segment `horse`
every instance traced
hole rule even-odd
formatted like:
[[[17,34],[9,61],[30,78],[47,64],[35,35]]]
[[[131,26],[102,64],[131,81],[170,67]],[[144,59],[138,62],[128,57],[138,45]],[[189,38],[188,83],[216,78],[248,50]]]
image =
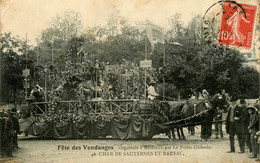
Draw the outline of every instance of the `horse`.
[[[224,94],[218,94],[218,93],[214,95],[209,99],[209,101],[211,104],[213,108],[213,112],[214,110],[215,112],[217,107],[223,111],[223,112],[227,112],[227,109],[229,105],[230,97],[229,99],[228,95]]]
[[[201,124],[207,124],[207,123],[209,119],[206,117],[209,117],[209,112],[210,111],[206,112],[207,110],[211,110],[212,106],[211,107],[210,103],[205,100],[188,100],[184,105],[181,111],[181,113],[183,116],[184,117],[190,117],[200,113],[205,112],[205,114],[204,116],[200,116],[194,117],[193,121],[191,121],[191,123],[199,121],[203,123]],[[202,131],[204,135],[205,130],[202,130]],[[207,133],[205,133],[205,135],[210,135]]]
[[[228,104],[229,99],[228,96],[224,95],[216,94],[207,100],[188,100],[183,107],[181,112],[184,117],[190,117],[196,114],[203,112],[205,112],[205,114],[202,118],[198,117],[193,120],[197,120],[201,122],[201,136],[202,140],[207,140],[210,138],[211,134],[211,123],[210,123],[213,119],[216,113],[216,108],[218,107],[224,110],[227,109],[229,102]],[[205,111],[208,110],[207,112]]]
[[[184,102],[179,102],[167,101],[163,101],[165,102],[160,102],[160,104],[158,108],[157,113],[159,115],[164,118],[164,123],[166,122],[178,120],[181,118],[181,110],[184,104]],[[174,131],[176,128],[178,136],[179,140],[184,139],[186,139],[183,132],[182,128],[178,127],[170,126],[171,127],[167,127],[167,128],[165,131],[166,134],[170,140],[176,140],[175,131]]]
[[[171,122],[172,121],[178,120],[182,118],[182,116],[181,112],[183,107],[185,103],[183,102],[179,102],[175,103],[173,102],[169,102],[169,111],[168,118]],[[177,133],[179,140],[186,140],[183,130],[183,127],[178,127],[180,126],[174,127],[176,126],[171,126],[169,130],[169,136],[168,134],[169,139],[171,139],[171,135],[172,135],[172,139],[175,140],[176,140],[176,138],[174,130],[176,128]]]
[[[215,138],[218,139],[218,135],[219,133],[220,137],[223,137],[222,124],[222,122],[215,122],[221,120],[222,120],[222,118],[221,114],[227,112],[227,110],[230,104],[230,99],[228,95],[224,93],[222,94],[216,94],[209,99],[211,100],[209,100],[211,104],[213,109],[209,112],[211,113],[209,119],[210,117],[210,121],[215,121],[214,125],[215,127]],[[211,124],[210,126],[210,131],[211,129]],[[203,124],[202,127],[204,127]]]

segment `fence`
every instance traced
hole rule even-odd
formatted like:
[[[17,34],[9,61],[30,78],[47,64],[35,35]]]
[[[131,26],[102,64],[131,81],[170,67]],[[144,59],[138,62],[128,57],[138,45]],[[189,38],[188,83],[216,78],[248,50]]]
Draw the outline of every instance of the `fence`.
[[[139,101],[138,99],[119,99],[117,100],[98,100],[78,101],[59,101],[57,105],[56,105],[54,109],[61,112],[72,112],[76,111],[89,112],[96,114],[98,114],[101,112],[103,112],[107,114],[132,114],[138,111],[138,107]],[[33,102],[35,103],[31,103],[31,110],[37,115],[39,115],[49,110],[52,106],[50,102]]]

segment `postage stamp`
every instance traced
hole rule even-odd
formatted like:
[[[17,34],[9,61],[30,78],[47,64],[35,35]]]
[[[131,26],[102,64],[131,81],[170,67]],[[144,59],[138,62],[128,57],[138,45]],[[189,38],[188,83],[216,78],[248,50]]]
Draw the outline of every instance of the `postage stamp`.
[[[220,30],[219,35],[219,39],[218,43],[233,46],[237,46],[245,48],[250,49],[252,45],[253,34],[255,19],[256,14],[257,6],[245,4],[236,4],[228,2],[224,2],[223,9],[223,13],[222,17]]]

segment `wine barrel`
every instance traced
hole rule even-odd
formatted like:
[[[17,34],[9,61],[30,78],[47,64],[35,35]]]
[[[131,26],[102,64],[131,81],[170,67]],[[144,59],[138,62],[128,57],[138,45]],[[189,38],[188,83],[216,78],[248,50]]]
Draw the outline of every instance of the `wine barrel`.
[[[29,102],[24,101],[21,103],[20,110],[19,114],[23,116],[21,117],[29,117],[30,115]]]
[[[140,110],[140,114],[152,114],[152,102],[148,100],[140,100],[139,103]]]

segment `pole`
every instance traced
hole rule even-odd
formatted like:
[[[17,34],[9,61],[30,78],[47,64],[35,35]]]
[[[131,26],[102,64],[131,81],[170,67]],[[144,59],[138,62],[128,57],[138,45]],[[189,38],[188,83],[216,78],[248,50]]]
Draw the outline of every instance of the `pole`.
[[[127,88],[127,83],[128,73],[126,69],[126,71],[125,84],[126,88],[125,91],[126,89],[125,98],[127,98],[127,97],[128,91],[127,93],[128,89],[127,91],[128,86]]]
[[[98,81],[97,76],[97,68],[96,71],[96,76],[95,89],[95,98],[97,98],[97,79]]]
[[[53,49],[54,39],[52,42],[52,72],[51,72],[53,76],[54,61],[53,56]],[[52,92],[53,94],[53,81],[51,81],[51,86]]]
[[[38,38],[36,39],[37,43],[37,51],[36,55],[37,59],[36,57],[37,61],[37,67],[39,63],[38,61],[39,59],[39,55],[38,52],[39,54],[38,42]]]
[[[37,61],[37,67],[39,63],[38,59],[39,60],[39,54],[38,53],[39,53],[39,49],[38,49],[38,38],[36,40],[37,41],[37,52],[36,52],[36,61]],[[38,79],[36,79],[36,83],[37,85],[39,84]],[[37,73],[39,73],[38,71]],[[38,70],[39,71],[39,70]]]
[[[138,66],[138,77],[137,75],[138,81],[138,96],[140,100],[140,68]]]
[[[166,63],[166,59],[165,52],[166,54],[165,50],[166,52],[165,48],[165,44],[163,47],[163,67],[165,67]],[[163,101],[165,101],[165,77],[163,77]]]
[[[53,54],[53,42],[55,41],[52,41],[52,54],[51,52],[52,56],[52,65],[54,65]]]
[[[45,71],[45,102],[47,102],[47,75]]]
[[[145,88],[144,91],[145,99],[147,95],[146,94],[146,86],[147,80],[146,82],[147,73],[146,66],[145,69],[145,79],[144,84]],[[147,39],[145,36],[145,61],[147,58]]]
[[[95,85],[95,98],[97,98],[97,89],[98,75],[98,71],[97,73],[99,65],[97,61],[96,62],[95,66],[96,70],[96,74],[94,75],[96,75],[96,79],[94,80],[96,80]]]
[[[45,112],[47,109],[47,64],[45,68],[46,69],[45,76]]]
[[[47,102],[47,69],[48,71],[47,65],[44,66],[45,78],[45,102]]]
[[[27,100],[28,95],[27,94],[28,89],[27,91],[28,83],[28,76],[25,77],[26,81],[26,82],[25,86],[26,84],[25,89],[25,97]],[[26,71],[27,69],[27,34],[26,32],[26,37],[25,48],[26,62]]]

